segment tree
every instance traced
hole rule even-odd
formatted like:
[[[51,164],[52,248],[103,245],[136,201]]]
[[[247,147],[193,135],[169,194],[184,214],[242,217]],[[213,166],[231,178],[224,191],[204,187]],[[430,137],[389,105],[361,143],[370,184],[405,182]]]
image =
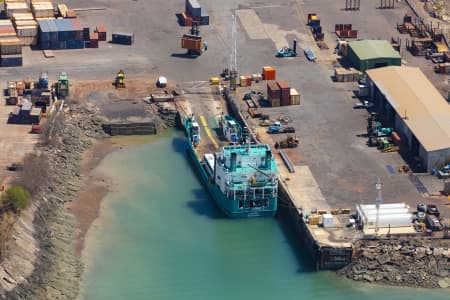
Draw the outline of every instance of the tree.
[[[22,210],[26,208],[29,202],[30,193],[22,187],[18,186],[14,186],[6,190],[6,192],[2,194],[2,202],[10,204],[14,209],[14,210],[18,211]]]

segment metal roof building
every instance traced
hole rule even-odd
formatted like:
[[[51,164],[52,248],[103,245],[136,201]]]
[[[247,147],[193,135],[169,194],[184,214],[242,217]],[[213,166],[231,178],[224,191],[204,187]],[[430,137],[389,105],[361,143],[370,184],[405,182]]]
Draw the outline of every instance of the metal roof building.
[[[401,59],[400,54],[396,51],[394,49],[388,41],[384,40],[359,40],[357,41],[352,41],[348,43],[347,58],[354,67],[363,72],[369,69],[371,69],[388,66],[401,66]]]
[[[420,157],[425,167],[428,171],[435,167],[441,167],[450,161],[450,107],[446,100],[426,77],[418,67],[392,66],[367,71],[372,98],[380,114],[384,116],[387,123],[391,126],[405,139],[413,154]]]

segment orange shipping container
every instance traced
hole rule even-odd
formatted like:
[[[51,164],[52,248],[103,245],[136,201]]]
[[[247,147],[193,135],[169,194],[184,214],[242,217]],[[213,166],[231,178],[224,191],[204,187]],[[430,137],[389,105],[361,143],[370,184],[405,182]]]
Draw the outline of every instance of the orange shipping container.
[[[203,40],[201,39],[194,39],[183,37],[181,41],[181,47],[185,49],[196,50],[200,51],[202,48]]]
[[[263,70],[264,80],[276,80],[276,69],[272,67],[263,67]]]

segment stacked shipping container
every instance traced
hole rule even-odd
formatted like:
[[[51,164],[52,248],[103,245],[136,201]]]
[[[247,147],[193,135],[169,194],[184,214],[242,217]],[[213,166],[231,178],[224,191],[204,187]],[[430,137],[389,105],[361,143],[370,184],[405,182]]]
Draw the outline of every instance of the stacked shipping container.
[[[185,11],[182,15],[184,26],[190,26],[192,23],[192,21],[196,21],[201,25],[209,25],[209,16],[205,8],[200,5],[197,0],[186,0],[185,5]]]
[[[290,87],[288,83],[284,81],[278,81],[277,83],[280,89],[280,105],[282,106],[286,106],[290,105],[291,102],[290,97]]]
[[[267,66],[263,67],[263,74],[264,80],[275,80],[276,78],[276,69],[273,67],[272,67]]]
[[[275,81],[269,81],[267,84],[267,94],[268,100],[270,103],[272,107],[276,107],[280,106],[281,91],[279,86],[278,85]]]
[[[39,39],[40,45],[43,50],[52,49],[52,50],[65,49],[80,49],[84,48],[83,29],[78,19],[57,19],[53,20],[39,20]]]

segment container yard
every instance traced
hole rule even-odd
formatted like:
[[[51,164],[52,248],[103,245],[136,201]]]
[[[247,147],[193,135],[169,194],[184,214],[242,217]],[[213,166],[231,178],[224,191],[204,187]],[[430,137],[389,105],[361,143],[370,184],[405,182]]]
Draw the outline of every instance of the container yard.
[[[86,105],[89,114],[95,114],[99,101],[105,110],[125,99],[138,110],[158,112],[155,102],[162,102],[175,109],[179,100],[190,101],[194,114],[196,109],[206,117],[205,126],[199,118],[202,138],[210,140],[218,139],[213,116],[224,98],[229,105],[232,116],[242,125],[255,142],[262,142],[270,146],[279,171],[278,210],[276,220],[287,227],[286,239],[293,245],[290,251],[310,257],[316,270],[334,270],[350,266],[344,275],[354,280],[412,286],[407,276],[397,281],[393,279],[403,267],[391,254],[392,264],[380,262],[382,253],[365,258],[370,243],[389,241],[395,250],[400,240],[420,241],[425,244],[447,239],[450,208],[445,180],[449,176],[446,152],[420,140],[430,138],[447,141],[448,137],[437,127],[449,125],[435,115],[445,112],[449,93],[447,78],[450,73],[446,22],[415,14],[417,4],[404,1],[382,7],[372,1],[312,1],[275,3],[265,0],[244,2],[181,0],[158,1],[150,5],[144,1],[121,2],[81,1],[52,2],[48,1],[6,1],[4,5],[4,19],[0,19],[0,62],[5,104],[0,108],[3,124],[1,148],[7,150],[23,146],[24,151],[31,151],[39,135],[28,134],[39,132],[53,106],[54,94],[61,88],[68,119],[74,119],[73,105]],[[298,53],[312,53],[313,59],[303,55],[288,56],[279,60],[273,55],[294,41],[299,48]],[[377,273],[387,264],[397,271],[380,279],[365,265],[367,261],[378,264]],[[419,284],[425,287],[444,286],[448,276],[433,275]],[[112,135],[133,132],[127,126],[105,124],[106,132]],[[20,159],[24,153],[18,153],[14,159],[3,155],[0,160],[4,167]],[[432,134],[424,134],[429,125],[420,125],[420,115],[436,126]],[[73,85],[84,86],[82,96],[72,98]],[[168,87],[156,87],[155,78],[168,78]],[[421,69],[421,75],[406,75],[401,72],[410,68]],[[422,205],[439,208],[439,217],[430,210],[422,210]],[[376,73],[387,68],[402,68],[385,75]],[[160,133],[153,124],[141,132]],[[151,89],[159,89],[144,96],[135,91]],[[396,85],[384,80],[388,75],[395,79]],[[118,88],[116,80],[120,73],[123,84]],[[401,85],[403,93],[392,92]],[[120,117],[123,111],[110,109]],[[138,79],[139,85],[128,83]],[[196,97],[203,98],[196,105]],[[428,104],[420,99],[431,99]],[[419,90],[411,86],[428,88]]]

